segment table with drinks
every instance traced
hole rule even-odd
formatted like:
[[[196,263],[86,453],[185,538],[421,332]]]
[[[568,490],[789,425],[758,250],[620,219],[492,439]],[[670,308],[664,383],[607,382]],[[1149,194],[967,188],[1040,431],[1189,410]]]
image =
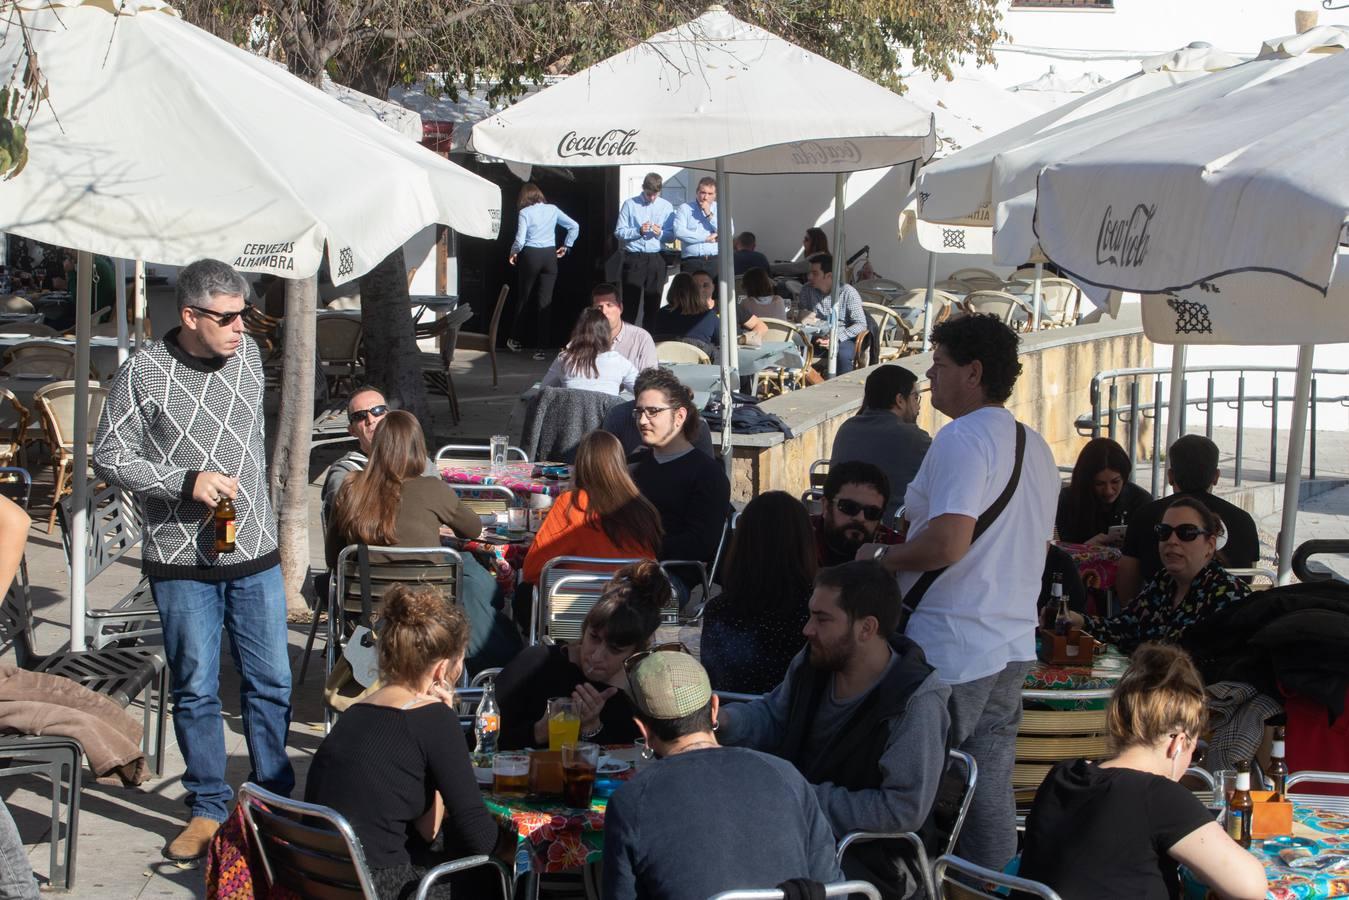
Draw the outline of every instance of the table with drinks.
[[[566,463],[510,461],[495,464],[489,463],[478,464],[459,461],[453,461],[441,465],[441,477],[448,484],[470,488],[476,485],[506,487],[516,494],[518,498],[555,497],[570,489],[571,469]],[[483,497],[491,497],[490,493],[485,492]]]
[[[492,754],[491,766],[477,769],[479,781],[486,790],[484,802],[500,826],[516,837],[514,868],[516,877],[573,871],[601,862],[607,797],[635,772],[636,763],[649,757],[643,747],[602,747],[580,739],[581,722],[569,697],[549,700],[547,711],[549,750],[503,751]]]
[[[1128,665],[1128,657],[1111,645],[1102,645],[1100,651],[1078,665],[1057,665],[1038,660],[1033,663],[1028,671],[1023,684],[1023,690],[1096,690],[1113,689],[1121,679]],[[1103,704],[1094,708],[1103,708]]]

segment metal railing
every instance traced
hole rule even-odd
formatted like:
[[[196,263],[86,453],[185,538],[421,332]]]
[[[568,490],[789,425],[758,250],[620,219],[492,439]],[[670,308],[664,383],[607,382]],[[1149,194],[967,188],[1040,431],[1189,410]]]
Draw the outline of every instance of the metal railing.
[[[1204,417],[1204,435],[1212,440],[1216,410],[1223,406],[1236,411],[1233,480],[1236,486],[1242,485],[1247,409],[1257,404],[1270,412],[1269,481],[1278,481],[1280,407],[1292,412],[1296,367],[1264,366],[1187,367],[1181,391],[1179,434],[1187,433],[1191,408]],[[1094,437],[1106,436],[1121,443],[1135,460],[1139,458],[1144,424],[1151,422],[1150,446],[1152,493],[1157,496],[1162,489],[1162,461],[1170,402],[1171,367],[1113,369],[1098,373],[1090,383],[1092,412],[1077,418],[1075,425],[1080,435]],[[1309,404],[1308,441],[1308,479],[1316,478],[1318,407],[1327,403],[1349,408],[1349,395],[1321,396],[1318,392],[1318,377],[1349,377],[1349,369],[1318,369],[1313,370]],[[1217,384],[1219,376],[1236,377],[1236,393],[1218,393]],[[1190,397],[1192,381],[1203,379],[1205,388],[1199,397]],[[1133,481],[1138,481],[1139,467],[1135,465]]]

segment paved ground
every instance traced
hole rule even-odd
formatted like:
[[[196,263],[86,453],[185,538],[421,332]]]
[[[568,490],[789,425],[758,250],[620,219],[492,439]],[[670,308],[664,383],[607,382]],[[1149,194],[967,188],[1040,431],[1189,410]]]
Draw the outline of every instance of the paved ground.
[[[86,777],[79,831],[76,898],[135,897],[196,897],[205,894],[200,870],[178,868],[161,860],[160,850],[182,825],[182,761],[171,735],[164,776],[137,789],[107,786]],[[548,363],[502,352],[500,386],[492,387],[489,367],[469,353],[455,365],[464,420],[451,429],[443,397],[435,401],[436,430],[444,443],[452,437],[479,442],[502,430],[521,391],[540,377]],[[38,620],[37,639],[41,651],[55,650],[68,639],[67,574],[58,535],[44,532],[50,492],[50,469],[40,470],[33,510],[37,522],[31,532],[28,557]],[[49,870],[46,783],[39,778],[0,778],[0,794],[12,810],[35,871],[44,878]],[[295,712],[289,753],[301,784],[322,734],[319,701],[322,664],[294,691]],[[1349,487],[1308,500],[1299,515],[1299,539],[1349,536]],[[228,661],[222,671],[222,698],[225,704],[230,782],[236,784],[246,779],[248,766],[238,714],[237,680]],[[95,606],[129,588],[138,578],[137,559],[114,566],[95,584]],[[1349,435],[1322,435],[1320,450],[1322,475],[1334,459],[1348,478],[1345,462]],[[1267,478],[1269,433],[1249,432],[1247,470],[1254,476],[1262,464]],[[290,632],[290,659],[297,672],[307,626],[295,625]],[[317,509],[317,486],[324,464],[340,450],[315,455],[310,508]],[[1267,551],[1271,550],[1278,523],[1277,514],[1259,520]],[[315,566],[321,559],[321,543],[315,514],[310,546]],[[1230,472],[1234,441],[1220,431],[1214,437],[1226,448],[1224,465]]]

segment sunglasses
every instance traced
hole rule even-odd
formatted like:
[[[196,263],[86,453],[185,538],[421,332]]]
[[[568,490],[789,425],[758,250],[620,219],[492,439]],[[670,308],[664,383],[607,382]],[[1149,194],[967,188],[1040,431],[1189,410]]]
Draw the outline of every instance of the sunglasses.
[[[661,412],[678,408],[674,406],[649,406],[647,407],[634,407],[632,415],[634,419],[639,421],[643,418],[653,419]]]
[[[1159,523],[1154,526],[1153,532],[1158,542],[1168,540],[1174,533],[1180,541],[1187,543],[1194,541],[1199,536],[1210,536],[1212,532],[1190,523],[1173,526],[1163,523]]]
[[[197,306],[187,307],[199,315],[206,316],[222,327],[231,325],[235,320],[247,314],[252,308],[252,304],[246,302],[244,307],[238,310],[229,312],[222,312]]]
[[[662,652],[679,652],[689,655],[693,655],[688,647],[681,642],[668,642],[659,644],[642,651],[633,654],[624,660],[623,667],[626,674],[631,674],[639,664],[643,660],[655,653]]]
[[[349,422],[352,424],[358,424],[363,422],[370,417],[379,418],[385,415],[389,410],[388,405],[380,404],[364,410],[353,411],[349,413]]]
[[[853,500],[844,498],[831,501],[836,508],[849,517],[855,517],[860,513],[867,521],[879,521],[883,513],[883,507],[874,505],[864,505]]]

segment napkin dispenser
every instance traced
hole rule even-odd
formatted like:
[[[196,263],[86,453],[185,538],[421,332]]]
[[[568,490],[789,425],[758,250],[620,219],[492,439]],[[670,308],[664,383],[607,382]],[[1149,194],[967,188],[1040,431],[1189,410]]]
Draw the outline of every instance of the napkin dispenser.
[[[1252,838],[1261,840],[1290,835],[1293,827],[1293,805],[1290,801],[1270,802],[1273,792],[1252,790],[1251,794],[1253,810],[1251,834]]]
[[[1039,637],[1037,655],[1041,661],[1053,666],[1082,666],[1089,667],[1093,664],[1095,640],[1079,628],[1070,628],[1067,635],[1057,634],[1054,630],[1041,627],[1039,631]]]

